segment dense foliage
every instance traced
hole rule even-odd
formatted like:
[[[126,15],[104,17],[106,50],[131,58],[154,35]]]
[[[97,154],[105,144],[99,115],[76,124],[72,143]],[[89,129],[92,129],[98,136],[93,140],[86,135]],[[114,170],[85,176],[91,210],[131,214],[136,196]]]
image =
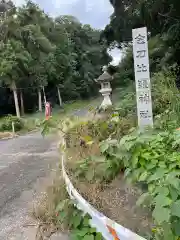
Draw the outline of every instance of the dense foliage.
[[[180,58],[180,37],[179,33],[180,17],[180,8],[179,1],[175,0],[168,1],[160,0],[156,1],[152,0],[148,1],[144,0],[140,1],[130,0],[121,1],[115,0],[109,0],[115,10],[111,17],[111,21],[106,27],[101,37],[106,40],[109,46],[118,46],[124,52],[122,61],[119,65],[119,69],[115,78],[117,83],[122,84],[127,84],[130,80],[134,80],[134,76],[132,46],[132,29],[146,26],[148,30],[149,47],[150,65],[150,70],[151,74],[161,70],[165,67],[170,66],[179,66]],[[176,67],[176,82],[179,87],[179,74],[180,76],[179,68]]]
[[[161,123],[155,121],[156,128],[153,130],[148,130],[143,133],[141,133],[133,128],[130,128],[134,125],[128,125],[126,133],[119,135],[114,135],[104,136],[104,140],[98,143],[96,137],[92,138],[93,130],[91,130],[91,134],[83,138],[83,133],[87,131],[87,126],[80,124],[78,129],[76,126],[76,136],[82,137],[86,144],[82,146],[78,140],[76,140],[76,146],[79,150],[84,148],[84,152],[88,153],[89,149],[93,148],[98,144],[100,150],[98,154],[88,156],[85,158],[79,155],[79,159],[71,161],[71,165],[68,167],[73,177],[78,179],[80,181],[86,181],[90,183],[98,183],[103,184],[113,180],[117,176],[121,173],[134,184],[138,184],[142,188],[143,194],[138,200],[137,205],[145,205],[150,208],[154,222],[154,228],[152,234],[153,239],[160,240],[158,239],[177,240],[180,235],[179,230],[179,221],[180,217],[179,213],[180,205],[180,196],[179,189],[180,185],[179,156],[179,150],[180,136],[179,131],[173,129],[177,126],[177,121],[167,121],[169,113],[166,110],[165,117],[161,115]],[[99,124],[99,132],[104,132],[105,130],[101,128],[101,123],[97,121],[96,130]],[[113,130],[118,131],[124,125],[120,125]],[[162,124],[163,119],[167,125]],[[129,122],[126,118],[125,122]],[[73,145],[71,145],[71,149],[73,149]]]
[[[64,224],[63,225],[67,228],[71,230],[70,237],[75,240],[102,240],[103,238],[101,234],[102,233],[100,233],[95,230],[97,229],[90,226],[89,222],[91,219],[91,217],[87,215],[89,214],[84,215],[84,213],[80,210],[75,207],[75,201],[71,200],[67,198],[63,200],[57,205],[56,212],[57,221]]]
[[[0,98],[4,108],[1,108],[1,114],[13,111],[12,106],[14,100],[15,102],[17,115],[20,116],[19,101],[21,104],[21,112],[29,110],[35,110],[38,105],[38,95],[39,97],[39,109],[41,112],[42,106],[41,98],[50,101],[55,104],[59,103],[61,105],[62,101],[66,101],[79,98],[87,98],[97,94],[97,88],[93,80],[101,73],[101,67],[111,61],[111,57],[106,52],[107,47],[104,42],[100,40],[101,31],[93,29],[88,25],[83,25],[75,18],[71,16],[60,16],[54,19],[43,12],[37,5],[29,0],[24,6],[17,8],[11,3],[1,14],[0,57],[0,72],[1,76],[0,87]]]
[[[92,122],[80,123],[69,129],[70,145],[70,150],[73,149],[73,161],[68,162],[68,168],[73,177],[79,180],[94,184],[104,184],[112,181],[119,174],[123,175],[134,184],[138,184],[143,192],[137,203],[139,205],[145,205],[149,207],[154,223],[150,239],[161,240],[159,239],[177,240],[180,235],[179,230],[179,187],[180,182],[179,178],[180,174],[179,167],[179,131],[175,130],[179,127],[180,122],[179,115],[179,95],[178,90],[175,84],[175,76],[171,70],[166,69],[155,74],[152,79],[152,85],[154,121],[154,130],[147,130],[143,134],[134,128],[136,117],[135,91],[134,86],[122,87],[119,94],[121,100],[115,105],[115,110],[105,118]],[[75,147],[79,152],[84,151],[77,157],[75,157]],[[82,146],[80,139],[85,142]],[[99,149],[97,152],[97,144]]]
[[[175,50],[175,58],[179,61],[178,51],[179,53],[179,34],[178,27],[180,23],[179,17],[180,15],[180,6],[178,0],[167,0],[169,1],[160,0],[156,1],[152,0],[148,1],[144,0],[140,1],[130,0],[121,1],[115,0],[110,0],[110,2],[114,8],[114,12],[111,17],[111,22],[107,26],[105,30],[105,35],[107,38],[109,44],[115,41],[122,47],[124,43],[131,41],[132,33],[132,29],[140,27],[147,26],[148,30],[150,33],[151,37],[160,34],[166,34],[167,36],[166,43]]]
[[[151,234],[151,239],[178,240],[180,236],[179,225],[180,227],[180,166],[179,151],[180,135],[178,129],[180,122],[180,106],[179,91],[177,87],[178,80],[180,73],[179,69],[180,57],[180,45],[179,24],[180,8],[179,1],[175,0],[167,1],[160,0],[156,1],[152,0],[148,1],[144,0],[139,1],[129,0],[122,1],[114,0],[109,0],[114,8],[114,12],[111,17],[111,21],[101,36],[104,38],[109,46],[118,45],[124,52],[123,58],[118,67],[114,76],[114,85],[122,88],[119,97],[119,101],[115,108],[116,111],[111,114],[105,119],[100,119],[95,122],[79,123],[68,131],[69,151],[73,150],[71,166],[67,165],[72,176],[78,180],[96,184],[106,183],[114,179],[117,175],[122,174],[134,184],[138,185],[143,193],[136,204],[140,205],[145,205],[149,207],[154,223],[154,228]],[[152,93],[153,103],[154,129],[145,130],[143,133],[134,128],[136,119],[136,108],[134,78],[132,44],[132,28],[147,26],[148,30]],[[75,156],[75,148],[79,155]],[[83,151],[84,155],[80,153]]]
[[[118,145],[119,159],[122,159],[126,168],[125,175],[136,182],[146,182],[148,189],[139,199],[138,204],[144,203],[146,199],[146,204],[150,204],[152,208],[152,215],[155,221],[157,227],[156,236],[157,237],[170,240],[171,239],[176,239],[175,236],[179,236],[179,222],[180,218],[179,211],[180,206],[179,203],[179,188],[180,184],[179,173],[179,132],[166,132],[154,133],[134,134],[122,138]],[[120,152],[122,155],[120,158]]]
[[[9,115],[5,117],[1,120],[0,127],[0,131],[5,132],[3,131],[7,131],[12,132],[12,127],[13,129],[12,122],[14,125],[14,130],[16,131],[20,131],[24,126],[24,122],[19,118],[15,116]]]

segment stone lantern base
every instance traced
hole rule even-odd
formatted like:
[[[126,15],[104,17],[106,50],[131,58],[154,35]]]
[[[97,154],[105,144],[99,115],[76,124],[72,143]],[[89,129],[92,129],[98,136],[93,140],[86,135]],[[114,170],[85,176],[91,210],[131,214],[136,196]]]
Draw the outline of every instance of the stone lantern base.
[[[112,106],[112,102],[110,96],[111,91],[112,93],[112,89],[110,88],[105,88],[107,89],[102,89],[99,91],[102,95],[104,99],[103,100],[102,104],[101,104],[100,108],[105,109],[109,107],[110,106]]]

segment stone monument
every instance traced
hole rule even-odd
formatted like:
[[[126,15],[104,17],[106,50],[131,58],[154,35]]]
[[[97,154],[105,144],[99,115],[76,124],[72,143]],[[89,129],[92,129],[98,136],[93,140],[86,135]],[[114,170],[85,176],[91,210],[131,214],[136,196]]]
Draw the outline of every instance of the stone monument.
[[[103,102],[101,104],[100,108],[105,109],[106,109],[110,106],[112,105],[111,97],[110,97],[112,90],[110,83],[111,82],[113,78],[107,71],[107,67],[105,67],[107,66],[103,67],[103,74],[99,76],[99,78],[95,80],[95,81],[101,85],[101,88],[99,92],[102,94],[103,98]]]

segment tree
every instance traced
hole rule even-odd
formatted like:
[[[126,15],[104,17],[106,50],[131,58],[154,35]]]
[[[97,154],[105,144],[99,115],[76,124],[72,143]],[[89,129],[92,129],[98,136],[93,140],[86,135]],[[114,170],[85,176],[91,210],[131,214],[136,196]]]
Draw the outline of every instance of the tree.
[[[110,1],[114,8],[114,13],[112,14],[110,24],[107,25],[101,37],[106,39],[108,46],[116,42],[120,48],[124,47],[124,44],[127,44],[132,41],[132,29],[146,26],[149,32],[149,37],[153,37],[157,35],[165,36],[163,40],[166,46],[174,48],[174,59],[179,65],[180,61],[180,34],[179,30],[180,22],[180,2],[177,0],[150,0],[148,1],[144,0],[140,1],[130,0],[121,1],[115,0],[110,0]]]
[[[179,66],[180,64],[180,34],[179,30],[180,24],[180,2],[177,0],[148,0],[150,1],[143,0],[139,1],[131,0],[117,1],[119,0],[110,0],[110,1],[114,8],[114,13],[112,14],[110,24],[107,25],[105,29],[101,35],[101,39],[105,40],[109,47],[117,46],[122,49],[126,48],[131,46],[132,40],[132,29],[146,26],[148,30],[149,49],[150,61],[151,73],[158,71],[168,66]],[[130,77],[127,74],[132,76],[133,71],[133,67],[131,64],[132,68],[128,68],[129,73],[121,69],[122,71],[118,73],[122,80],[122,76],[126,79]],[[176,67],[177,85],[180,86],[180,68]],[[123,63],[126,59],[123,59]],[[124,65],[122,63],[120,66]]]
[[[31,52],[32,58],[30,69],[29,70],[31,76],[32,74],[34,84],[37,86],[38,90],[38,99],[39,111],[42,111],[42,100],[41,91],[43,88],[44,101],[45,103],[46,99],[44,88],[47,84],[47,78],[45,65],[47,60],[47,56],[49,52],[53,51],[53,47],[51,43],[47,37],[43,34],[42,30],[47,19],[45,15],[42,10],[39,9],[37,5],[36,5],[30,1],[28,1],[26,6],[20,9],[18,16],[18,17],[20,21],[20,25],[22,30],[21,32],[23,43],[26,49],[30,52]],[[41,26],[42,23],[42,28]]]
[[[11,39],[13,40],[8,40],[6,44],[1,42],[0,47],[0,71],[2,79],[2,82],[6,84],[13,92],[17,118],[18,117],[20,117],[19,105],[18,101],[17,90],[17,84],[19,80],[19,75],[21,74],[22,70],[21,71],[22,68],[26,69],[31,59],[31,58],[30,54],[26,51],[20,41],[18,41]]]
[[[112,58],[108,55],[106,42],[100,40],[101,31],[93,29],[88,25],[83,25],[74,16],[60,16],[54,19],[45,14],[39,7],[31,1],[27,1],[25,5],[17,9],[13,6],[9,7],[7,11],[1,15],[1,20],[0,47],[1,45],[0,57],[2,60],[0,64],[0,73],[2,77],[2,84],[12,89],[16,108],[17,115],[20,116],[18,97],[19,92],[22,113],[30,109],[34,110],[37,105],[42,112],[42,91],[44,94],[44,102],[50,98],[53,103],[59,102],[60,106],[63,101],[81,98],[87,98],[97,94],[97,88],[93,80],[100,75],[102,66],[108,64]],[[6,99],[8,99],[6,91],[2,91]],[[38,102],[35,101],[38,95]]]

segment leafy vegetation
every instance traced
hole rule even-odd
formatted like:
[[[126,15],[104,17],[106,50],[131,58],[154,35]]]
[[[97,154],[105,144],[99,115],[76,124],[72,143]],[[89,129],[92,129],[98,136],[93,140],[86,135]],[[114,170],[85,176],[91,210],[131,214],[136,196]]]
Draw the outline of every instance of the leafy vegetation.
[[[123,89],[134,82],[132,43],[132,29],[146,26],[148,30],[148,40],[152,87],[153,107],[153,111],[155,122],[155,127],[153,131],[148,131],[141,133],[134,131],[118,140],[115,151],[117,156],[116,161],[119,162],[119,169],[125,169],[125,176],[134,183],[140,184],[143,188],[144,192],[137,203],[151,207],[152,215],[156,226],[153,230],[154,239],[179,239],[179,224],[180,226],[178,211],[179,205],[179,131],[174,130],[179,127],[179,88],[179,57],[180,41],[178,27],[180,22],[179,19],[179,2],[175,0],[171,1],[164,1],[160,0],[156,1],[110,1],[114,9],[110,24],[106,26],[105,30],[102,36],[110,46],[117,45],[124,51],[124,55],[114,76],[116,82],[120,84]],[[136,111],[130,94],[120,104],[120,109],[123,115],[132,114]],[[126,104],[125,113],[121,109],[122,103]],[[131,92],[133,97],[133,90]]]
[[[118,145],[118,152],[122,154],[119,159],[123,162],[126,169],[125,176],[129,178],[133,181],[147,184],[147,191],[142,195],[138,201],[138,204],[142,204],[146,199],[146,203],[151,205],[153,217],[157,226],[155,234],[157,238],[174,239],[179,236],[179,217],[178,213],[179,203],[179,186],[180,182],[179,175],[180,174],[179,167],[179,138],[180,136],[178,131],[174,132],[167,132],[154,133],[150,132],[144,133],[135,133],[128,136],[128,135],[121,139]]]
[[[42,238],[45,234],[50,236],[54,231],[60,230],[64,232],[70,232],[70,238],[74,240],[76,239],[79,240],[99,240],[103,239],[101,234],[97,232],[95,228],[92,228],[89,224],[89,220],[91,219],[88,214],[84,215],[80,210],[76,208],[75,201],[69,199],[65,184],[63,179],[59,176],[60,172],[58,170],[58,175],[54,177],[53,183],[47,187],[46,195],[34,206],[33,212],[33,216],[38,219],[41,223],[46,225],[46,230],[44,230],[44,235],[38,233],[38,236]],[[48,224],[49,226],[50,229],[48,229]]]
[[[78,122],[72,125],[69,121],[62,122],[58,129],[62,131],[65,135],[68,148],[68,160],[67,164],[70,176],[78,188],[83,181],[89,188],[89,184],[98,184],[102,187],[106,186],[119,175],[122,175],[134,185],[138,186],[142,194],[138,200],[137,205],[149,206],[155,226],[150,233],[150,239],[178,240],[180,236],[179,225],[180,227],[180,216],[179,212],[180,206],[180,170],[179,147],[180,139],[179,130],[174,130],[179,127],[180,106],[179,91],[177,87],[179,86],[180,40],[178,28],[180,23],[179,18],[179,2],[175,0],[171,1],[124,1],[110,1],[114,8],[114,12],[110,23],[101,34],[103,41],[105,40],[107,45],[111,47],[115,45],[124,50],[124,54],[122,60],[116,69],[108,68],[114,75],[113,87],[121,86],[121,91],[119,99],[112,111],[105,113],[101,119],[95,117],[89,121]],[[147,26],[148,30],[148,41],[150,61],[154,122],[154,129],[148,129],[142,133],[135,128],[136,124],[136,107],[134,79],[132,43],[132,28]],[[77,72],[85,72],[84,66],[79,64],[87,57],[82,54],[80,60],[76,66],[75,77]],[[87,60],[88,76],[91,76],[90,66]],[[72,207],[72,203],[67,201],[67,207]],[[73,55],[71,59],[77,61],[77,58]],[[68,28],[69,34],[72,34],[72,29]],[[66,201],[59,205],[66,206]],[[83,92],[86,88],[83,81]],[[81,38],[84,32],[81,28]],[[78,83],[76,88],[80,90]],[[56,125],[51,126],[57,129]],[[73,50],[73,40],[71,46]],[[81,90],[80,95],[83,96]],[[81,219],[77,221],[81,223]]]
[[[17,117],[10,115],[9,115],[7,116],[2,119],[1,120],[0,127],[0,131],[4,132],[5,131],[10,131],[11,133],[12,129],[12,122],[14,125],[14,130],[16,131],[20,131],[22,128],[23,130],[24,124],[23,120]]]
[[[62,201],[57,205],[56,212],[57,220],[67,225],[67,226],[71,231],[71,239],[76,240],[101,240],[103,239],[101,233],[96,232],[96,229],[91,227],[89,224],[89,220],[91,219],[87,214],[84,216],[83,217],[83,212],[75,207],[74,205],[74,201],[72,200],[66,199]]]
[[[59,130],[65,134],[68,148],[67,153],[68,159],[67,164],[69,173],[76,186],[86,199],[93,199],[88,194],[94,194],[92,191],[87,194],[88,190],[83,190],[83,183],[85,188],[96,185],[95,189],[101,192],[104,189],[108,189],[108,185],[119,175],[124,175],[134,186],[138,185],[138,189],[143,193],[137,203],[139,205],[150,206],[150,211],[154,220],[154,228],[149,233],[153,239],[178,239],[179,235],[177,226],[179,222],[179,217],[175,215],[174,206],[178,207],[179,195],[178,191],[179,185],[179,131],[174,131],[179,125],[179,100],[178,91],[175,85],[175,78],[172,71],[162,71],[153,75],[152,84],[152,91],[155,101],[155,125],[154,130],[148,130],[144,133],[140,133],[135,129],[136,123],[134,96],[134,88],[130,86],[120,89],[119,101],[111,111],[104,113],[101,117],[94,115],[91,121],[87,120],[73,122],[69,119],[62,122],[59,126]],[[102,210],[101,199],[95,198],[99,203],[99,210]],[[53,126],[57,131],[57,124]],[[92,202],[97,207],[98,203]]]
[[[177,209],[179,205],[179,177],[180,173],[179,168],[179,131],[174,131],[179,125],[179,100],[178,91],[176,87],[173,72],[167,71],[163,71],[155,74],[152,80],[152,91],[154,99],[154,104],[155,122],[154,130],[148,130],[143,133],[139,133],[135,128],[135,110],[134,101],[133,88],[128,87],[127,92],[122,88],[125,93],[120,96],[124,99],[116,104],[115,110],[101,119],[89,122],[81,122],[69,129],[68,134],[71,143],[69,146],[70,159],[67,164],[73,181],[75,181],[77,187],[83,182],[93,184],[101,184],[103,188],[120,174],[125,176],[135,186],[137,183],[143,193],[136,204],[150,207],[155,226],[152,230],[151,237],[155,239],[178,239],[179,235],[178,229],[179,223],[179,217],[174,209]],[[79,155],[75,156],[75,151],[70,151],[78,147]],[[84,143],[82,146],[80,139],[83,139]]]
[[[104,36],[110,45],[115,42],[120,47],[126,46],[130,44],[132,39],[132,29],[146,26],[150,34],[148,35],[152,38],[160,37],[160,44],[156,43],[154,49],[156,53],[154,64],[159,61],[162,61],[169,64],[176,63],[179,65],[179,46],[180,41],[178,27],[180,23],[179,19],[180,13],[179,2],[176,0],[167,1],[159,0],[155,2],[152,0],[148,1],[144,0],[140,1],[126,1],[110,0],[110,2],[114,8],[114,12],[111,17],[111,21],[109,25],[107,25],[104,32]],[[161,51],[157,51],[157,49],[161,49]]]
[[[153,230],[155,239],[177,239],[179,235],[179,217],[178,212],[180,195],[179,190],[180,182],[179,177],[180,173],[179,168],[179,132],[178,132],[153,130],[143,133],[139,133],[135,131],[128,135],[126,135],[119,140],[113,139],[109,139],[102,141],[99,145],[101,155],[92,155],[84,159],[78,160],[73,165],[71,160],[70,168],[68,163],[68,167],[71,173],[74,173],[72,179],[77,178],[79,182],[86,181],[93,184],[98,183],[104,184],[111,181],[120,174],[124,173],[124,176],[134,184],[138,183],[144,193],[139,199],[137,203],[138,205],[142,204],[151,207],[153,218],[156,226]],[[94,147],[92,143],[91,148]],[[88,144],[86,148],[90,147]]]
[[[101,152],[105,155],[101,156],[91,156],[86,159],[83,159],[76,162],[75,167],[76,168],[70,170],[75,173],[74,176],[75,177],[81,180],[86,179],[86,181],[90,182],[103,183],[111,181],[119,172],[121,168],[121,166],[123,170],[123,166],[121,162],[116,160],[116,151],[115,153],[114,148],[116,145],[116,141],[111,140],[107,142],[101,145]]]

